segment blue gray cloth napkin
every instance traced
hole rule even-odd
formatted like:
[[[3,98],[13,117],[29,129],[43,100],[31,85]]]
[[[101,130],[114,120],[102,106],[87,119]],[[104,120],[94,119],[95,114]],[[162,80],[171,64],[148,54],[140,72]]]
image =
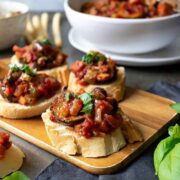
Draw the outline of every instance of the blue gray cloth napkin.
[[[159,179],[155,175],[153,163],[153,153],[155,148],[157,144],[160,139],[152,145],[142,154],[137,158],[130,164],[125,168],[114,174],[108,175],[98,175],[100,176],[90,174],[65,161],[61,159],[56,159],[53,163],[40,173],[40,175],[36,177],[36,180],[155,180]],[[179,82],[175,85],[173,85],[169,83],[160,81],[153,85],[153,87],[149,89],[149,93],[150,92],[166,97],[175,101],[179,101],[180,103],[180,82]]]

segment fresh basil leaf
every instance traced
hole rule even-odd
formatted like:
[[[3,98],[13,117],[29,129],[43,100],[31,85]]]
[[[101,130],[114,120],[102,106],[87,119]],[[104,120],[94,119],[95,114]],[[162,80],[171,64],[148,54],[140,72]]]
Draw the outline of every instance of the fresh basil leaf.
[[[92,102],[92,95],[89,93],[84,93],[78,96],[78,98],[82,100],[84,105],[88,104],[88,103]]]
[[[16,72],[19,71],[19,67],[15,64],[10,64],[9,67],[12,72]]]
[[[158,174],[160,165],[163,160],[168,153],[172,150],[177,143],[180,143],[180,138],[166,137],[168,138],[166,138],[160,142],[155,150],[154,155],[154,164],[156,172],[156,174]]]
[[[180,138],[180,126],[177,124],[174,126],[169,127],[168,131],[170,136],[174,137],[175,138]]]
[[[66,92],[65,97],[66,102],[70,101],[70,97],[71,93],[70,92]]]
[[[20,171],[17,171],[8,176],[2,179],[5,180],[30,180],[30,178],[28,178],[25,174]]]
[[[25,65],[20,66],[20,70],[27,74],[27,75],[34,76],[36,72],[36,69],[33,70],[29,68],[29,66],[25,64]]]
[[[98,53],[100,52],[91,51],[90,52],[82,57],[82,61],[88,64],[92,64],[94,60],[95,61],[104,61],[108,59],[104,56],[105,55]]]
[[[160,165],[158,174],[159,180],[179,180],[180,178],[180,143],[177,143],[174,147],[167,155],[163,160]]]
[[[106,61],[107,59],[104,55],[98,54],[96,54],[95,57],[96,60],[99,61]]]
[[[176,112],[180,113],[180,103],[174,103],[176,104],[171,104],[170,107],[174,109]]]
[[[42,45],[51,45],[51,42],[47,39],[41,39],[43,40],[39,40],[39,43]]]
[[[93,62],[94,57],[90,54],[86,54],[88,55],[84,55],[82,58],[82,61],[88,64],[94,63]]]
[[[19,66],[15,64],[10,64],[9,66],[11,71],[14,72],[16,72],[21,71],[27,74],[27,75],[34,76],[36,73],[36,69],[33,69],[33,70],[29,68],[29,66],[27,64],[23,65],[19,65]]]
[[[91,103],[87,103],[89,104],[84,105],[83,109],[80,111],[87,114],[90,114],[92,112],[93,108],[93,104]]]
[[[83,101],[83,105],[84,105],[82,110],[81,111],[81,112],[89,114],[92,112],[93,108],[93,102],[92,95],[89,93],[85,93],[77,97]]]

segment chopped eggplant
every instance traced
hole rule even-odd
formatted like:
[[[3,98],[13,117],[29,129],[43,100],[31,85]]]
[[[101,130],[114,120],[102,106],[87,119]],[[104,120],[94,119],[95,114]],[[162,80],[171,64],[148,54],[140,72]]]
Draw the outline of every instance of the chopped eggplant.
[[[60,118],[55,115],[54,116],[57,122],[60,122],[64,124],[65,125],[72,126],[77,124],[83,121],[84,121],[85,117],[84,115],[74,116],[67,117],[61,118]]]
[[[92,69],[88,69],[84,77],[84,81],[89,83],[90,84],[94,84],[96,82],[96,78],[98,74],[98,71],[94,69],[90,68]]]
[[[92,91],[92,94],[96,100],[97,99],[102,100],[106,98],[107,94],[105,90],[101,88],[97,87]]]

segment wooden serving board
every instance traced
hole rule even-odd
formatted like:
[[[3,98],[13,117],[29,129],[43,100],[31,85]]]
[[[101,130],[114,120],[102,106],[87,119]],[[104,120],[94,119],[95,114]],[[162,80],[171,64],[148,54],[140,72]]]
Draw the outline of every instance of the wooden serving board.
[[[35,118],[31,119],[15,120],[11,120],[0,117],[0,127],[5,129],[32,143],[41,148],[73,164],[91,173],[96,174],[106,174],[114,172],[123,167],[132,161],[136,157],[152,144],[162,133],[166,131],[168,126],[172,124],[177,120],[178,116],[174,110],[168,106],[174,102],[171,100],[154,95],[147,92],[130,88],[127,88],[125,97],[124,101],[120,103],[122,109],[132,120],[134,124],[138,127],[142,134],[144,139],[144,142],[129,144],[118,152],[106,157],[100,158],[85,158],[81,156],[69,156],[57,151],[56,149],[52,147],[50,142],[47,136],[44,125],[40,117]],[[7,65],[9,61],[0,61],[0,78],[2,78],[7,71]]]

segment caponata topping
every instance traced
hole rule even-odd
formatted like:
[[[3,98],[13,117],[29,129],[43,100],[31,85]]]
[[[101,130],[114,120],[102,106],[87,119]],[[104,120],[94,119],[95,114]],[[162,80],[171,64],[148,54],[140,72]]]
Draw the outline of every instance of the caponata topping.
[[[13,48],[14,53],[15,51],[16,56],[22,64],[27,64],[32,68],[34,69],[35,68],[38,70],[42,70],[49,69],[60,66],[64,64],[67,58],[67,55],[61,52],[60,51],[60,50],[52,45],[48,39],[44,39],[40,40],[36,40],[31,44],[27,46],[23,47],[20,47],[16,45]]]
[[[116,18],[136,19],[139,18],[152,18],[166,16],[176,13],[173,9],[173,5],[168,2],[163,2],[156,0],[94,0],[96,1],[87,2],[83,4],[82,9],[81,11],[87,14],[91,14],[92,15]]]
[[[0,131],[0,162],[5,156],[6,149],[7,150],[10,148],[12,143],[11,142],[10,140],[9,142],[10,135],[7,133]]]
[[[112,60],[104,55],[98,52],[94,51],[90,51],[90,52],[83,56],[82,59],[83,60],[78,60],[73,63],[70,67],[70,69],[75,75],[78,80],[78,83],[82,85],[94,84],[99,83],[105,83],[114,80],[116,77],[116,63]]]
[[[59,90],[61,86],[59,82],[56,79],[45,74],[36,74],[35,71],[29,68],[28,65],[19,66],[15,65],[10,65],[10,70],[5,78],[1,81],[0,82],[0,94],[6,99],[10,102],[17,103],[24,105],[32,105],[36,104],[39,100],[50,98],[52,96]]]
[[[122,119],[121,115],[118,110],[118,105],[116,100],[109,96],[108,97],[105,90],[100,88],[96,88],[90,93],[84,93],[80,95],[75,95],[70,92],[65,90],[61,94],[52,104],[50,108],[51,114],[50,121],[57,123],[62,123],[68,126],[72,126],[77,133],[87,138],[94,136],[99,136],[105,133],[109,133],[113,130],[117,128],[121,125]]]

